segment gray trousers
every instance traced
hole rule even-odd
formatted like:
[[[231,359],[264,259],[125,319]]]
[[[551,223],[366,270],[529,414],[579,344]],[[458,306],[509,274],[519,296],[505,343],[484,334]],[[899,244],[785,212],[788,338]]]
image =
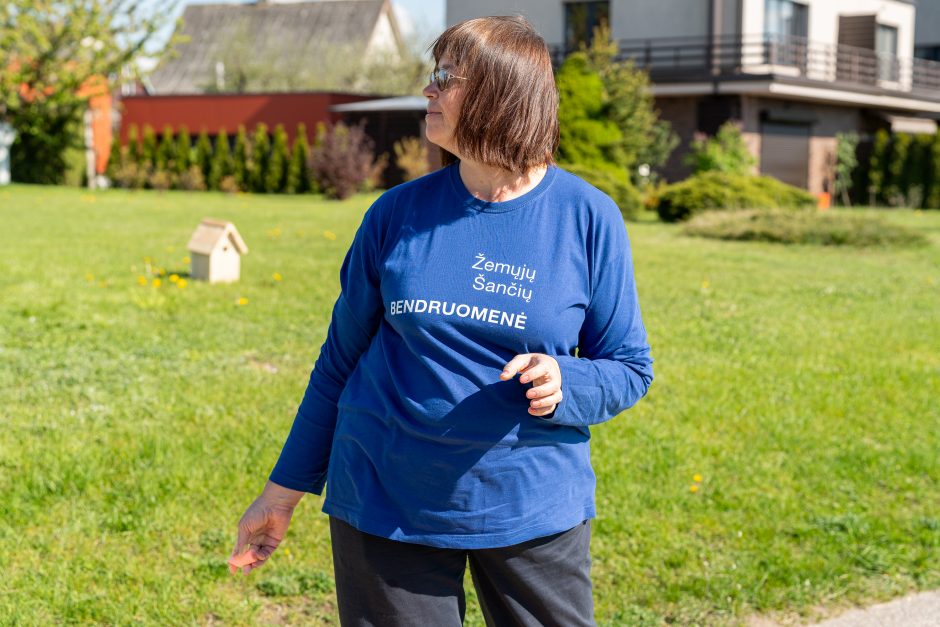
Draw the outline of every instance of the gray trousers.
[[[587,520],[568,531],[511,546],[492,549],[445,549],[396,541],[364,533],[332,516],[330,522],[335,579],[341,625],[345,627],[449,627],[462,625],[466,607],[463,582],[467,562],[487,625],[491,627],[527,626],[589,627],[595,625],[590,574],[590,524]]]

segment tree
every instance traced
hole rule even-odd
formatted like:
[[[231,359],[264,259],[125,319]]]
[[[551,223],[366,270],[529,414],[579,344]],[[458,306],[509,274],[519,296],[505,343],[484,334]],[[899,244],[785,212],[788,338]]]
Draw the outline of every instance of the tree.
[[[192,160],[192,153],[191,138],[187,127],[182,126],[177,134],[174,159],[174,171],[178,176],[188,171]]]
[[[840,197],[844,206],[850,206],[851,202],[849,192],[852,186],[853,173],[858,164],[857,153],[857,148],[859,141],[859,135],[853,131],[848,133],[836,133],[837,140],[834,189],[834,194]]]
[[[157,138],[154,129],[149,125],[144,125],[143,130],[141,144],[141,165],[148,169],[152,169],[156,164],[157,149],[158,145]]]
[[[174,156],[176,151],[174,131],[168,124],[164,129],[156,151],[155,165],[155,169],[159,171],[169,171],[169,166],[175,166],[174,161]]]
[[[936,209],[940,209],[940,129],[933,137],[930,158],[930,174],[925,204],[926,208]]]
[[[306,193],[310,191],[310,177],[308,165],[309,153],[310,152],[306,134],[306,127],[302,122],[297,128],[287,175],[286,189],[287,193]]]
[[[195,156],[192,165],[196,166],[202,174],[204,181],[209,178],[212,154],[212,145],[205,127],[200,132],[197,139],[195,150]]]
[[[212,190],[220,190],[221,181],[225,178],[232,175],[233,171],[233,166],[229,146],[228,136],[225,129],[221,129],[216,138],[215,149],[211,159],[210,172],[207,181],[208,188]]]
[[[239,126],[237,131],[233,153],[233,177],[238,188],[244,191],[248,191],[248,179],[250,155],[250,150],[246,131],[244,126]]]
[[[127,135],[128,139],[127,147],[128,149],[128,160],[129,162],[139,166],[142,162],[142,153],[139,135],[139,130],[136,124],[130,124]]]
[[[887,161],[885,185],[884,190],[884,199],[891,206],[897,207],[905,204],[907,191],[904,187],[904,174],[912,142],[911,134],[905,133],[897,133],[891,144],[890,157]]]
[[[267,168],[264,178],[264,191],[267,193],[280,193],[284,191],[286,181],[287,167],[289,159],[288,142],[288,138],[282,123],[275,126],[274,137]]]
[[[67,150],[82,147],[82,116],[91,97],[108,92],[110,87],[105,77],[117,76],[136,67],[136,61],[172,13],[176,0],[157,5],[139,0],[61,0],[57,2],[29,0],[5,0],[0,11],[0,119],[8,122],[17,130],[17,138],[12,149],[13,178],[23,182],[57,184],[64,180]],[[147,54],[159,55],[161,50],[150,49]]]
[[[627,165],[622,148],[623,134],[609,116],[607,99],[603,83],[599,75],[591,69],[587,56],[583,53],[574,53],[567,58],[555,76],[559,94],[559,115],[560,137],[557,159],[561,164],[576,164],[603,170],[625,170]]]
[[[127,150],[122,148],[119,136],[114,136],[112,140],[111,148],[107,165],[106,174],[110,180],[114,180],[117,173],[125,164],[125,157]]]
[[[887,130],[883,129],[879,129],[875,135],[874,143],[869,165],[869,204],[874,205],[883,201],[884,197],[885,173],[889,147],[890,145],[890,136]]]
[[[590,46],[581,45],[589,70],[599,75],[603,84],[607,103],[607,116],[619,129],[622,135],[617,149],[619,161],[634,175],[638,164],[645,164],[654,167],[663,165],[680,141],[667,121],[660,120],[652,92],[648,73],[637,69],[632,61],[617,61],[618,45],[611,38],[610,28],[604,23],[595,28]]]
[[[259,123],[255,128],[252,139],[251,156],[250,165],[248,173],[249,183],[248,187],[251,191],[262,194],[265,190],[265,180],[269,161],[270,143],[267,124]]]

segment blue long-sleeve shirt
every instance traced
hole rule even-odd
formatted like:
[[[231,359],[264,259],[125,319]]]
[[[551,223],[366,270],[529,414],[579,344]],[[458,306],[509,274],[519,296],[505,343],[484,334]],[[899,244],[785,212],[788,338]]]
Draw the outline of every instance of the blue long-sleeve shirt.
[[[652,362],[638,303],[628,238],[619,210],[609,197],[566,171],[551,166],[537,187],[515,200],[493,203],[474,198],[462,183],[457,164],[383,193],[366,214],[340,270],[341,293],[333,309],[331,324],[291,430],[270,479],[285,487],[319,494],[327,486],[323,510],[372,535],[441,547],[478,548],[505,546],[566,530],[594,515],[595,477],[590,463],[589,426],[610,419],[642,398],[652,381]],[[503,365],[520,353],[545,353],[556,358],[561,370],[563,399],[551,415],[537,418],[528,413],[527,383],[499,380]]]

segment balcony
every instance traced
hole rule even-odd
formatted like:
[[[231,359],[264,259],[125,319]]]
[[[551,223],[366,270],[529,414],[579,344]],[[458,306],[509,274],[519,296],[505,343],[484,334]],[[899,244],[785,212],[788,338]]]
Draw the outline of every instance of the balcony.
[[[632,59],[638,67],[649,71],[654,84],[747,79],[781,80],[838,89],[883,93],[911,98],[940,102],[940,62],[881,54],[868,49],[809,41],[803,37],[744,36],[727,36],[715,38],[661,38],[645,40],[623,40],[619,42],[619,60]],[[552,52],[556,63],[561,63],[568,51],[556,47]]]

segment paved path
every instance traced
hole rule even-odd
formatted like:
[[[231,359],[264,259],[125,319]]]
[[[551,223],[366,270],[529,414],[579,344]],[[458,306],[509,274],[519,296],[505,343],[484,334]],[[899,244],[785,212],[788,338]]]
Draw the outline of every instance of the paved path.
[[[850,610],[838,616],[816,624],[814,627],[940,627],[940,591],[913,594],[893,601],[872,606],[868,608]]]

